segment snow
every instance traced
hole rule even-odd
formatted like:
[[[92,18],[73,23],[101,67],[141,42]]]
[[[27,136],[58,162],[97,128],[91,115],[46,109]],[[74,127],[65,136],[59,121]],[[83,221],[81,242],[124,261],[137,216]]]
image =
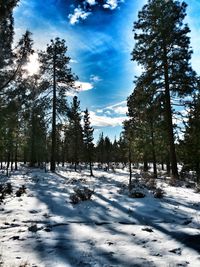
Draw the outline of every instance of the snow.
[[[126,188],[129,177],[128,172],[117,169],[115,173],[98,170],[94,170],[94,177],[89,177],[89,171],[85,170],[78,172],[63,168],[56,173],[46,173],[42,170],[22,167],[19,171],[13,172],[9,178],[1,176],[1,183],[10,182],[13,187],[13,193],[6,196],[5,200],[0,205],[0,262],[0,266],[6,266],[59,267],[63,266],[68,267],[99,267],[160,266],[164,267],[175,266],[185,266],[200,267],[200,208],[199,195],[193,189],[169,186],[163,179],[158,181],[159,186],[165,191],[165,196],[161,199],[154,198],[152,192],[148,192],[145,198],[136,199],[128,196]],[[75,205],[70,202],[70,195],[75,187],[85,186],[95,191],[90,200],[81,202]],[[20,197],[16,197],[15,193],[23,184],[26,188],[26,193]]]

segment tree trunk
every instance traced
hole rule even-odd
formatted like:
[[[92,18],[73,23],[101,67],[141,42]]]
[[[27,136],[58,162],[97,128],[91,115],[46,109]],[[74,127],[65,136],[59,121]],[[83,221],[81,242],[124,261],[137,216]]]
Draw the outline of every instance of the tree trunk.
[[[170,158],[172,174],[172,177],[176,179],[178,178],[178,174],[177,161],[175,147],[174,138],[173,125],[172,116],[171,99],[170,94],[169,79],[168,66],[167,51],[165,43],[163,47],[164,53],[163,57],[164,65],[164,69],[165,89],[165,108],[166,118],[168,137],[168,142],[170,153]]]
[[[33,111],[32,110],[31,121],[31,145],[30,160],[30,167],[34,167],[36,163],[36,157],[35,153],[36,155],[35,146],[35,123]]]
[[[170,169],[171,171],[170,164],[170,158],[168,154],[166,162],[166,168],[168,176],[170,176]]]
[[[196,162],[195,170],[196,172],[196,179],[198,186],[200,183],[200,163],[198,162]]]
[[[51,139],[52,137],[51,157],[50,171],[55,172],[55,162],[56,144],[56,50],[54,56],[53,69],[53,100],[52,117],[52,134]]]
[[[92,167],[92,163],[91,160],[89,164],[90,166],[90,176],[94,176],[93,173]]]
[[[128,153],[129,157],[128,155],[129,161],[129,191],[131,191],[132,187],[132,161],[131,148],[129,144],[129,155]]]
[[[6,172],[6,176],[10,175],[9,174],[10,158],[10,150],[7,155],[7,161]]]
[[[18,147],[16,143],[15,150],[15,170],[19,169],[18,168],[17,164],[18,154]]]
[[[153,127],[153,123],[152,121],[150,122],[151,126],[151,134],[152,150],[153,162],[153,166],[154,178],[157,178],[157,167],[155,148],[154,132]]]
[[[143,169],[144,172],[147,172],[148,171],[148,162],[147,161],[146,155],[144,153],[143,162],[144,162]],[[146,152],[145,152],[146,153]]]
[[[164,162],[162,160],[161,164],[161,168],[163,172],[164,170]]]

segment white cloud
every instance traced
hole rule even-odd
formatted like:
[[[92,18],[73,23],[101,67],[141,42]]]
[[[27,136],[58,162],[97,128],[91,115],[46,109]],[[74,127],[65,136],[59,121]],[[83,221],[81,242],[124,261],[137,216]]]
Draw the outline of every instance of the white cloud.
[[[100,116],[95,113],[94,111],[90,111],[90,113],[91,123],[93,127],[109,127],[122,126],[123,121],[127,119],[127,118],[123,116],[121,117],[111,117],[104,115]]]
[[[91,83],[87,82],[75,81],[75,86],[74,90],[70,90],[66,92],[66,96],[74,96],[78,94],[76,93],[87,91],[93,89],[93,85]],[[67,85],[63,83],[59,83],[59,86],[61,86],[65,87]]]
[[[75,84],[76,89],[77,87],[77,91],[82,92],[82,91],[86,91],[90,90],[94,88],[92,84],[88,82],[86,82],[76,81]]]
[[[73,25],[79,22],[79,20],[83,20],[87,19],[87,17],[92,13],[90,12],[85,11],[80,7],[74,9],[74,13],[69,15],[68,17],[71,25]]]
[[[96,4],[96,0],[85,0],[85,2],[91,5],[95,5]]]
[[[107,0],[105,4],[103,6],[104,8],[113,10],[117,8],[119,3],[119,2],[123,2],[124,1],[114,0]]]

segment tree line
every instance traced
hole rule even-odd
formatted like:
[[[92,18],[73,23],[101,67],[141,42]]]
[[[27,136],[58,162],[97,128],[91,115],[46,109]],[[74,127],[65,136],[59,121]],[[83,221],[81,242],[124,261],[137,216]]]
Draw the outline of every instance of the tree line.
[[[192,52],[189,35],[190,31],[189,27],[184,21],[186,14],[187,3],[183,2],[170,0],[148,0],[148,2],[138,14],[138,19],[134,24],[133,29],[135,41],[135,45],[132,54],[132,60],[142,67],[141,75],[135,78],[134,84],[135,86],[133,93],[129,96],[127,102],[129,119],[124,124],[124,135],[130,147],[130,161],[141,160],[144,164],[144,169],[146,169],[149,161],[153,163],[154,177],[157,177],[157,163],[165,164],[169,175],[176,179],[180,178],[180,174],[178,168],[178,162],[183,165],[183,170],[191,170],[196,172],[197,181],[200,182],[200,152],[199,147],[200,143],[199,132],[200,128],[199,97],[199,78],[191,65],[191,58]]]
[[[187,3],[171,0],[149,0],[138,14],[138,20],[134,23],[133,28],[135,43],[132,53],[132,60],[141,66],[141,73],[134,81],[134,90],[127,99],[128,113],[128,118],[124,123],[124,129],[118,141],[111,142],[108,136],[104,137],[102,133],[95,146],[93,135],[94,130],[91,125],[88,108],[83,113],[80,108],[80,102],[76,95],[68,105],[67,98],[68,91],[76,90],[76,82],[78,78],[72,71],[70,67],[70,59],[65,40],[58,38],[50,41],[45,51],[38,51],[40,70],[37,75],[28,75],[24,67],[27,63],[30,55],[34,53],[32,35],[27,30],[17,44],[13,45],[14,29],[13,9],[17,4],[18,0],[3,0],[0,5],[0,146],[0,163],[6,162],[8,168],[19,161],[29,162],[30,166],[40,165],[44,162],[50,162],[50,171],[55,171],[56,163],[72,162],[76,171],[80,162],[87,162],[92,176],[92,163],[97,162],[105,164],[109,170],[111,162],[129,162],[130,178],[133,163],[138,164],[142,162],[144,171],[148,171],[148,165],[152,162],[154,178],[157,178],[157,167],[159,163],[175,180],[180,177],[179,163],[183,164],[182,170],[195,171],[198,183],[200,179],[200,115],[199,78],[191,65],[192,52],[189,35],[190,31],[189,27],[185,22]]]

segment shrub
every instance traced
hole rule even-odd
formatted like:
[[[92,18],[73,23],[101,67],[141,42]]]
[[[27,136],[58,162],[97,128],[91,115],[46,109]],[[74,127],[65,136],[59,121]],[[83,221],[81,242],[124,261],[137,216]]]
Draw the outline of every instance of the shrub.
[[[154,198],[163,198],[165,193],[164,190],[163,190],[160,188],[156,188],[154,192]]]
[[[70,195],[70,199],[73,204],[76,204],[80,202],[81,201],[83,201],[90,200],[92,195],[94,192],[94,191],[86,187],[81,187],[83,188],[76,188],[74,189],[74,193]]]
[[[18,197],[22,197],[20,196],[26,193],[26,189],[25,185],[22,185],[16,192],[16,196]]]

